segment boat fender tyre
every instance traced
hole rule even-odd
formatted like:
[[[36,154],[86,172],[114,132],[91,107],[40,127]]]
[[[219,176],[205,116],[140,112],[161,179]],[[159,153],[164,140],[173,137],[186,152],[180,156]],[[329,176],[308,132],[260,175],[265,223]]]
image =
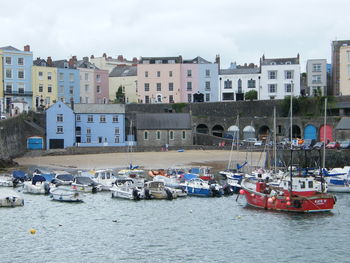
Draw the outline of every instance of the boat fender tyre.
[[[151,199],[151,195],[150,194],[149,189],[145,189],[145,199]]]
[[[173,195],[171,191],[169,189],[165,189],[166,194],[167,196],[167,200],[172,200],[173,199]]]
[[[133,200],[140,200],[140,196],[138,190],[137,189],[133,189],[133,193],[132,191],[133,196]]]

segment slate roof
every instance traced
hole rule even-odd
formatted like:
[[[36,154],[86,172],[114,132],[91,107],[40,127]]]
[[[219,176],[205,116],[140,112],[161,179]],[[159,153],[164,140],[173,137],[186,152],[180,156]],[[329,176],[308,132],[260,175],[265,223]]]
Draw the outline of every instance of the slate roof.
[[[342,117],[340,121],[336,127],[336,130],[350,130],[350,117]]]
[[[256,67],[257,68],[244,68],[226,69],[221,69],[220,71],[220,75],[226,75],[243,74],[256,74],[260,73],[260,68]]]
[[[292,64],[299,64],[299,59],[296,57],[292,57],[294,58],[280,58],[266,59],[262,59],[261,61],[261,65],[273,65],[274,62],[274,65],[285,65],[289,63]]]
[[[191,129],[191,121],[190,114],[186,113],[159,113],[155,114],[137,114],[136,118],[137,128],[139,130],[174,130],[178,129],[189,130]]]
[[[64,65],[64,63],[67,63],[68,67],[68,68],[75,69],[73,66],[73,68],[69,66],[68,60],[64,59],[65,60],[61,60],[53,61],[53,66],[59,68],[65,68]]]
[[[114,114],[116,113],[121,114],[125,113],[125,105],[123,104],[74,104],[74,112],[80,114],[90,114],[88,113],[95,114]]]
[[[6,46],[4,47],[0,47],[1,50],[5,50],[16,51],[22,51],[12,46]]]
[[[165,64],[168,63],[164,61],[174,60],[176,64],[177,63],[181,63],[182,61],[182,57],[180,56],[176,56],[178,57],[141,57],[141,60],[140,58],[139,64],[143,64],[144,60],[146,60],[150,62],[149,64],[155,64],[156,59],[157,60],[161,60],[162,62],[162,64]]]
[[[37,59],[33,61],[33,65],[36,66],[43,66],[43,65],[47,66],[46,60],[45,59],[37,58]]]
[[[199,56],[196,57],[196,58],[188,60],[184,60],[183,63],[188,64],[212,64],[212,63],[206,60]]]
[[[109,75],[109,77],[122,77],[133,76],[137,76],[137,67],[135,66],[127,66],[123,67],[115,67],[111,72]]]
[[[88,61],[80,60],[77,63],[77,67],[80,68],[95,69],[99,70],[99,68],[97,67],[92,63]]]

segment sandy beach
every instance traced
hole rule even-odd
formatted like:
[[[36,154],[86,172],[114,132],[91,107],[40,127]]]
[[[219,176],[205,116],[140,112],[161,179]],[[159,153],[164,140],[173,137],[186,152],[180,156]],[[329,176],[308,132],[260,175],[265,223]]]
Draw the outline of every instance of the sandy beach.
[[[182,152],[173,151],[165,152],[143,152],[121,153],[94,154],[84,155],[69,155],[51,156],[29,157],[21,157],[14,160],[22,166],[35,166],[59,169],[79,169],[84,170],[110,168],[115,169],[127,167],[131,161],[134,166],[136,165],[146,169],[169,168],[175,168],[188,167],[200,165],[205,166],[209,166],[215,169],[223,169],[227,167],[230,157],[230,151],[220,150],[190,150]],[[259,152],[246,153],[244,152],[237,153],[233,153],[231,158],[233,164],[238,162],[241,163],[246,160],[254,166],[264,165],[265,155]]]

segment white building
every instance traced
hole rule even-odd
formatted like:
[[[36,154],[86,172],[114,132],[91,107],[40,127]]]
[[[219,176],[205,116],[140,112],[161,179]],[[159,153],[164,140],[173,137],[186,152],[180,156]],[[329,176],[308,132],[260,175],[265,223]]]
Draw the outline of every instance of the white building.
[[[261,69],[260,90],[260,94],[258,99],[262,100],[277,99],[284,99],[285,96],[289,96],[291,95],[296,96],[300,96],[300,58],[298,53],[297,57],[291,58],[284,58],[266,59],[264,55],[260,60]]]
[[[260,76],[260,68],[253,65],[252,67],[248,66],[238,66],[237,68],[223,69],[220,70],[219,81],[219,90],[220,92],[219,101],[235,101],[244,100],[244,94],[252,90],[258,91]]]

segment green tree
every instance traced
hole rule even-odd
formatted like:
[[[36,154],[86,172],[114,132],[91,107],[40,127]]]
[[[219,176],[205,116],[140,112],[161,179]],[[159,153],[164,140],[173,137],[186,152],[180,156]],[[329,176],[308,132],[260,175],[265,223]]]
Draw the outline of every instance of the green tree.
[[[257,91],[256,90],[252,90],[245,93],[245,100],[249,100],[253,101],[251,100],[256,100],[258,95]]]
[[[123,92],[123,87],[124,86],[120,85],[116,93],[116,96],[115,103],[125,103],[125,94]]]

